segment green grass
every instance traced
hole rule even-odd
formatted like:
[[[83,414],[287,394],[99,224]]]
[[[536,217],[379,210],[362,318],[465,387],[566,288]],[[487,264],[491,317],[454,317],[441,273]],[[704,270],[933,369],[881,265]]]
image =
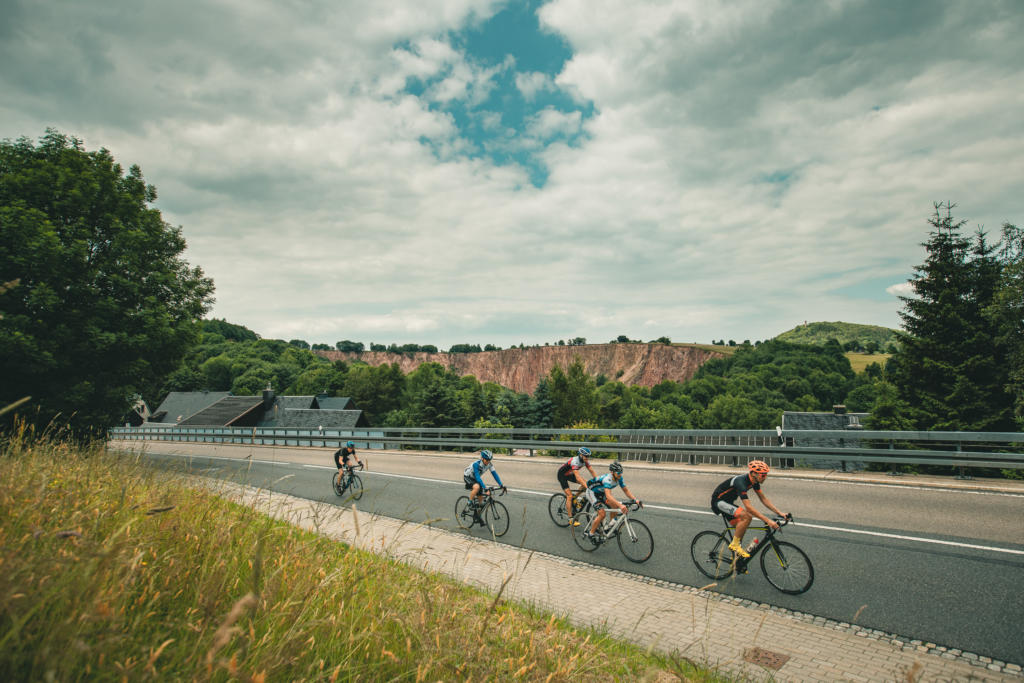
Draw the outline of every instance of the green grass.
[[[152,680],[335,681],[535,680],[539,681],[676,680],[717,681],[725,678],[693,667],[689,661],[648,652],[594,630],[575,629],[549,614],[501,600],[443,576],[425,573],[387,558],[364,552],[275,520],[201,490],[189,488],[174,476],[147,468],[138,458],[50,442],[30,443],[16,433],[0,451],[0,680]]]
[[[844,354],[848,359],[855,373],[863,372],[867,366],[872,363],[877,363],[884,368],[887,361],[891,356],[891,354],[880,353],[876,354],[872,354],[853,352],[848,352]]]

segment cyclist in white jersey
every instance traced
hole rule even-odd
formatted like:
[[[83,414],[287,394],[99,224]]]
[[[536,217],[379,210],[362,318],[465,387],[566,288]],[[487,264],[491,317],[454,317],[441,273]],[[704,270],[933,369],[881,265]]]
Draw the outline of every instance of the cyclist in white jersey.
[[[620,487],[633,503],[642,507],[642,502],[634,496],[625,484],[622,474],[623,470],[622,464],[616,461],[609,465],[609,473],[592,479],[587,482],[588,489],[587,494],[597,513],[586,536],[590,537],[596,533],[606,514],[605,507],[608,507],[611,519],[621,513],[626,513],[627,509],[625,505],[617,501],[611,494],[611,488]]]

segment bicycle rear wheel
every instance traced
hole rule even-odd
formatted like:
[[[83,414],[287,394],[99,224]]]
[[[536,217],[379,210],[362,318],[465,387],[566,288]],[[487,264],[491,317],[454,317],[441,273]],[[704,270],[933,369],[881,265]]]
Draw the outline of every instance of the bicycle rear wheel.
[[[555,524],[560,527],[567,527],[569,523],[569,515],[566,506],[566,497],[564,493],[557,493],[552,495],[549,499],[548,509],[550,517]]]
[[[727,577],[733,572],[732,553],[728,548],[729,541],[724,532],[709,531],[699,532],[691,542],[690,550],[692,559],[698,570],[707,577],[714,579],[721,579]]]
[[[762,551],[760,561],[762,572],[771,585],[783,592],[789,594],[800,594],[808,590],[813,583],[814,577],[813,567],[807,555],[795,545],[782,541],[775,541]]]
[[[623,523],[616,534],[619,548],[627,559],[635,563],[643,563],[651,557],[654,547],[653,537],[646,524],[638,520],[627,519]]]
[[[340,471],[336,471],[332,478],[332,487],[336,495],[340,497],[344,495],[345,491],[344,481],[340,476]]]
[[[361,479],[358,475],[352,474],[348,486],[349,493],[354,500],[360,500],[363,494],[363,487]]]
[[[590,511],[580,511],[574,515],[573,521],[579,523],[571,525],[571,530],[573,538],[578,547],[586,552],[592,552],[597,548],[598,544],[586,537],[584,534],[589,531],[594,517]]]
[[[484,509],[483,514],[483,518],[487,527],[495,537],[501,537],[508,531],[510,522],[509,513],[505,505],[500,502],[492,500]]]
[[[462,496],[457,499],[455,506],[455,520],[458,526],[463,529],[469,529],[474,524],[474,512],[470,505],[470,500],[468,496]]]

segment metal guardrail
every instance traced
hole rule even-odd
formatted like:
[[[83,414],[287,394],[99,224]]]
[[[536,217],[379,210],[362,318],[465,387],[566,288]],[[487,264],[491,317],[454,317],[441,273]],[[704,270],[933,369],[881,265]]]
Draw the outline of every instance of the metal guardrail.
[[[849,430],[830,431],[790,430],[781,435],[769,430],[633,430],[454,428],[386,428],[338,430],[157,426],[120,427],[110,430],[110,439],[134,441],[146,440],[287,446],[338,447],[350,439],[365,449],[417,447],[423,449],[475,451],[483,448],[559,452],[572,452],[585,444],[599,454],[616,454],[620,459],[695,464],[709,462],[739,466],[757,457],[780,467],[803,465],[847,468],[847,463],[923,464],[970,468],[1024,469],[1024,433],[912,432]]]

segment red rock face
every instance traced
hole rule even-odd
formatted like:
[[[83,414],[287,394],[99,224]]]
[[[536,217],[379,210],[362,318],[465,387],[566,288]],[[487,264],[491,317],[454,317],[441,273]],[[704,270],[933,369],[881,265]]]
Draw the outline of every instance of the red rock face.
[[[404,373],[408,374],[424,363],[437,362],[461,376],[472,375],[482,382],[493,382],[522,393],[532,393],[540,380],[556,365],[567,368],[578,355],[586,372],[593,377],[602,374],[612,381],[620,381],[625,384],[651,387],[665,380],[683,382],[691,378],[705,361],[722,355],[701,348],[658,344],[597,344],[578,346],[549,346],[474,353],[412,353],[315,351],[329,360],[361,361],[374,366],[396,362]]]

